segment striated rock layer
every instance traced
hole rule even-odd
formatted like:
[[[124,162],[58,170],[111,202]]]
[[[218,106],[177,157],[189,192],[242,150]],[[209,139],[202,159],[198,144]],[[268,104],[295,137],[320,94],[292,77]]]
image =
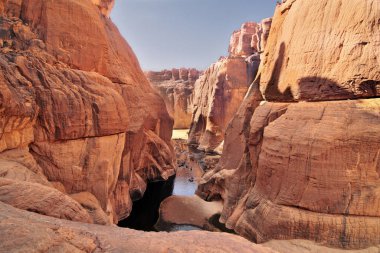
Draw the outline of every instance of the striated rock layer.
[[[98,7],[102,14],[108,17],[109,17],[111,11],[115,3],[115,1],[113,0],[92,0],[93,3],[98,6]]]
[[[257,242],[264,242],[273,239],[309,239],[328,246],[347,248],[363,248],[380,243],[380,101],[379,94],[380,74],[379,65],[380,53],[379,49],[380,41],[379,33],[380,5],[376,0],[335,1],[289,0],[277,7],[258,76],[251,86],[241,106],[227,129],[223,155],[216,169],[205,174],[197,193],[206,199],[223,199],[224,203],[221,221],[241,235]]]
[[[271,34],[266,53],[266,59],[261,76],[260,88],[267,101],[301,101],[305,100],[312,101],[370,97],[380,96],[380,76],[378,56],[380,52],[379,21],[379,1],[332,1],[328,2],[322,1],[317,2],[288,0],[279,7],[276,12],[276,17],[273,21],[274,30]]]
[[[193,94],[195,81],[199,78],[201,71],[194,69],[188,69],[183,68],[179,69],[165,70],[157,72],[155,71],[150,71],[145,74],[151,83],[154,89],[158,91],[161,96],[164,100],[169,113],[174,120],[174,129],[189,129],[191,122],[192,112]]]
[[[0,156],[1,176],[13,181],[1,181],[1,200],[18,207],[57,217],[108,224],[129,216],[133,200],[141,197],[148,181],[165,180],[175,173],[173,163],[173,149],[170,143],[173,122],[166,110],[164,102],[152,88],[141,70],[134,53],[107,16],[113,5],[113,1],[39,0],[1,1],[0,48]],[[31,202],[23,203],[22,196]],[[20,198],[13,199],[20,192]]]
[[[240,30],[234,32],[231,37],[229,48],[229,57],[223,57],[217,62],[208,68],[195,84],[193,111],[192,116],[192,122],[189,137],[189,143],[197,145],[200,149],[204,149],[208,151],[215,151],[219,145],[223,142],[225,131],[229,122],[239,107],[245,95],[250,84],[256,76],[260,61],[260,57],[261,48],[265,47],[265,42],[270,26],[271,19],[265,19],[261,25],[253,22],[244,23]]]
[[[172,233],[150,233],[109,226],[103,226],[66,221],[31,213],[11,207],[0,202],[0,245],[2,252],[106,252],[156,253],[167,252],[184,252],[217,253],[221,252],[230,253],[238,252],[247,253],[273,253],[278,252],[260,245],[256,245],[239,236],[222,233],[214,233],[202,231],[191,231]]]

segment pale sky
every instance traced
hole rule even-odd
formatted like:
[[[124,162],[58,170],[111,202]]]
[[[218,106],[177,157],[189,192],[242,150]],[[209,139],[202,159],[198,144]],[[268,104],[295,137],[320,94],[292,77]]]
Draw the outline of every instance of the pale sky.
[[[133,49],[139,60],[143,70],[158,70],[185,67],[192,67],[200,69],[205,69],[220,57],[227,54],[230,35],[241,26],[242,22],[253,21],[258,22],[273,15],[277,0],[116,0],[115,6],[111,14],[111,18]]]

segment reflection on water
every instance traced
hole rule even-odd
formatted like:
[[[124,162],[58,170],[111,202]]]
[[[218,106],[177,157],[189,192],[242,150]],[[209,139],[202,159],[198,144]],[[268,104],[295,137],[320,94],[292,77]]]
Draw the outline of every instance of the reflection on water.
[[[202,230],[202,229],[195,226],[189,225],[171,225],[168,231],[169,232],[184,231],[201,230]]]
[[[187,136],[188,130],[173,130],[173,138],[176,152],[177,160],[177,170],[175,180],[174,182],[173,195],[184,196],[190,196],[194,195],[197,188],[197,182],[203,174],[203,170],[199,167],[198,161],[201,159],[202,153],[196,149],[192,148],[187,145]],[[164,228],[160,228],[165,231],[172,232],[179,231],[202,230],[202,229],[195,226],[190,225],[186,225],[166,224]]]
[[[203,171],[199,165],[199,163],[204,155],[201,151],[187,145],[187,136],[188,130],[183,129],[181,130],[173,130],[173,138],[177,159],[177,169],[176,176],[174,184],[173,195],[185,196],[189,196],[194,195],[197,187],[197,182],[201,177],[203,175]]]
[[[177,171],[175,176],[170,177],[167,181],[149,182],[142,198],[134,201],[132,211],[129,217],[119,222],[118,225],[122,227],[127,227],[140,230],[149,231],[156,231],[154,226],[158,220],[159,212],[159,207],[162,201],[171,195],[184,196],[190,196],[194,195],[198,185],[198,183],[204,172],[203,169],[205,164],[204,159],[206,155],[205,153],[187,145],[187,130],[174,130],[173,132],[175,151],[176,151],[177,165]],[[163,229],[160,228],[161,231],[178,231],[201,230],[203,229],[190,225],[165,224]]]
[[[188,137],[188,135],[189,129],[175,129],[174,131],[173,129],[172,135],[172,139],[175,140],[183,140],[187,141]]]
[[[192,174],[188,171],[184,171],[179,174],[177,170],[177,175],[175,179],[173,193],[173,195],[177,195],[188,196],[194,195],[195,192],[197,187],[197,184]],[[182,170],[184,169],[180,169],[178,170]]]

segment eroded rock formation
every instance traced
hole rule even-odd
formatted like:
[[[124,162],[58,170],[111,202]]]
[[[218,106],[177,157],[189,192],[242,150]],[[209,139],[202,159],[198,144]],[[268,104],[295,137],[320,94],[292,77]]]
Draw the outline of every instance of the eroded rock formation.
[[[141,70],[135,55],[108,17],[114,1],[38,0],[1,0],[0,49],[0,150],[1,178],[7,178],[1,181],[1,200],[18,207],[57,217],[103,224],[115,223],[129,215],[133,199],[141,198],[148,181],[165,180],[175,173],[173,163],[173,148],[170,142],[173,122],[166,110],[164,102],[152,88]],[[31,201],[24,203],[23,196]]]
[[[200,252],[217,253],[221,252],[264,253],[273,253],[278,252],[260,245],[256,245],[239,236],[223,233],[214,233],[202,231],[191,231],[172,233],[158,233],[154,232],[150,233],[111,226],[102,226],[68,221],[31,213],[22,210],[16,209],[0,202],[0,247],[3,252],[106,252],[156,253],[169,252]]]
[[[375,0],[335,1],[289,0],[277,7],[258,76],[251,86],[242,104],[227,130],[222,158],[216,169],[205,174],[197,193],[209,200],[223,198],[224,204],[221,221],[238,233],[254,241],[263,242],[273,239],[308,239],[330,246],[346,248],[363,248],[380,243],[380,178],[380,102],[379,35],[380,4]]]
[[[174,129],[188,129],[191,123],[192,111],[193,94],[195,81],[199,78],[201,71],[194,69],[181,68],[181,69],[164,70],[159,72],[153,71],[146,72],[146,75],[152,85],[159,93],[164,100],[169,113],[174,120]]]
[[[115,3],[115,0],[92,0],[92,2],[96,5],[97,5],[100,10],[102,14],[108,17],[109,17],[111,11]]]
[[[215,151],[219,145],[223,142],[225,131],[228,124],[239,107],[245,95],[250,84],[256,76],[260,61],[260,53],[267,37],[271,19],[267,19],[261,25],[253,22],[244,23],[240,30],[234,32],[231,37],[229,48],[229,57],[223,57],[217,62],[208,68],[202,76],[198,80],[195,85],[192,123],[189,136],[189,143],[194,144],[207,151]]]

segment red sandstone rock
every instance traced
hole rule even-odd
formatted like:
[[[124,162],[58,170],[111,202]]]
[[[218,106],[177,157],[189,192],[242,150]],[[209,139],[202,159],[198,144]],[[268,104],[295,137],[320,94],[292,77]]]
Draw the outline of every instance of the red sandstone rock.
[[[268,242],[260,245],[265,246],[274,250],[276,250],[282,253],[295,253],[293,252],[302,253],[317,253],[321,252],[326,253],[376,253],[380,250],[380,245],[372,246],[364,249],[358,250],[351,250],[334,248],[323,246],[317,243],[311,241],[296,239],[291,240],[272,240]]]
[[[192,123],[189,136],[189,143],[197,145],[202,149],[209,151],[216,151],[223,141],[226,129],[230,121],[242,102],[250,84],[255,78],[262,56],[260,55],[261,49],[264,45],[270,28],[270,19],[265,19],[263,23],[257,24],[252,22],[244,23],[239,31],[234,32],[231,37],[229,49],[230,56],[226,58],[222,58],[205,71],[204,75],[196,82],[194,94],[194,99]]]
[[[313,101],[339,99],[371,97],[380,96],[380,76],[378,56],[379,54],[380,30],[378,21],[380,9],[377,1],[368,0],[364,1],[307,1],[289,0],[277,7],[272,26],[276,28],[270,35],[268,42],[268,49],[266,53],[266,60],[261,73],[261,90],[266,99],[270,101],[299,101],[304,100]],[[309,11],[313,10],[312,16]]]
[[[73,222],[35,214],[13,208],[0,202],[0,247],[2,251],[7,252],[110,252],[153,253],[172,252],[187,253],[191,252],[210,253],[233,253],[237,252],[248,253],[275,253],[275,251],[263,246],[254,244],[241,237],[235,235],[223,233],[214,233],[202,231],[188,231],[172,233],[160,232],[161,233],[153,232],[149,233],[145,232],[110,226],[102,226],[77,222]]]
[[[72,198],[76,201],[88,212],[91,217],[92,221],[92,223],[104,225],[109,225],[113,222],[107,215],[103,210],[98,200],[95,196],[88,192],[79,192],[81,193],[76,193],[69,196]]]
[[[0,153],[0,179],[8,179],[18,181],[23,181],[27,182],[36,183],[44,186],[53,187],[54,182],[49,182],[46,177],[43,173],[41,168],[30,153],[28,148],[24,148],[22,149],[14,149],[10,150]]]
[[[230,120],[236,111],[243,99],[247,90],[249,83],[247,71],[247,65],[244,58],[225,58],[216,63],[209,68],[205,72],[195,84],[194,98],[192,124],[190,129],[189,140],[190,144],[199,144],[200,149],[213,150],[218,147],[223,140],[224,136],[224,132]]]
[[[242,25],[241,28],[233,33],[230,40],[229,51],[230,56],[237,56],[248,57],[254,53],[259,51],[259,45],[261,34],[261,29],[259,24],[252,22],[247,22]]]
[[[188,129],[191,123],[193,94],[194,86],[195,81],[198,79],[201,72],[195,69],[183,69],[164,70],[159,72],[150,71],[146,73],[146,75],[152,85],[159,93],[164,100],[169,113],[174,118],[174,129]]]
[[[77,202],[68,196],[50,187],[44,186],[40,184],[23,181],[19,181],[8,179],[0,178],[0,202],[9,204],[17,208],[26,210],[58,218],[91,223],[92,220],[86,210]]]
[[[380,183],[378,173],[380,169],[380,103],[379,98],[362,99],[368,96],[378,96],[379,73],[375,59],[380,56],[374,45],[378,44],[378,27],[374,21],[379,19],[380,9],[376,1],[336,1],[288,0],[277,8],[257,78],[227,130],[222,158],[216,169],[205,174],[197,193],[208,199],[223,199],[224,203],[221,221],[238,233],[257,242],[263,242],[273,239],[310,239],[325,245],[346,248],[363,248],[380,244]],[[366,83],[366,91],[358,89],[358,79]],[[294,103],[295,100],[327,100],[319,102],[304,102]],[[298,83],[304,83],[303,90],[298,89]],[[339,50],[339,43],[344,43]],[[312,9],[313,15],[308,15]]]
[[[115,222],[128,216],[131,209],[131,194],[136,199],[143,195],[147,181],[164,180],[175,173],[173,163],[173,149],[171,145],[171,130],[173,122],[166,111],[164,102],[149,84],[142,71],[134,54],[111,21],[102,15],[108,15],[114,1],[84,1],[64,0],[50,1],[28,0],[3,0],[0,10],[3,16],[1,25],[0,62],[0,162],[6,166],[1,176],[13,179],[29,181],[41,178],[38,183],[59,189],[64,193],[79,197],[81,204],[101,207],[96,214],[95,222],[106,223],[103,214],[107,214],[108,218]],[[27,159],[23,161],[18,155],[21,149],[25,151]],[[32,149],[29,155],[27,146]]]
[[[92,0],[92,2],[96,5],[97,5],[100,10],[102,14],[108,17],[109,17],[111,11],[114,5],[115,1],[116,0]]]
[[[260,47],[260,51],[264,51],[265,48],[267,43],[271,27],[272,23],[272,18],[265,18],[267,19],[263,19],[260,24],[261,26],[261,30]]]
[[[378,99],[299,104],[268,103],[257,107],[249,124],[240,135],[243,142],[242,148],[238,152],[235,144],[227,138],[221,162],[218,169],[205,175],[205,182],[200,188],[204,197],[209,199],[221,197],[225,200],[222,221],[239,233],[258,242],[266,241],[272,238],[301,238],[314,240],[330,245],[351,248],[364,247],[377,244],[380,239],[377,232],[380,227],[378,183],[377,171],[379,167],[377,156],[379,149],[379,121],[380,105]]]

